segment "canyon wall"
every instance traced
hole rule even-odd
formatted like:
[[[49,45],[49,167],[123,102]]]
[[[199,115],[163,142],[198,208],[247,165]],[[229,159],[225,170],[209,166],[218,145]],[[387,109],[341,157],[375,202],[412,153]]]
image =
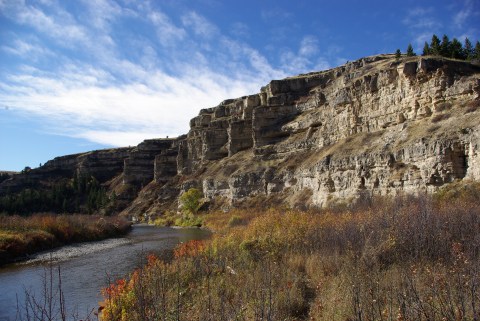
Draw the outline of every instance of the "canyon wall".
[[[480,180],[480,66],[465,62],[433,57],[414,57],[397,59],[391,55],[379,55],[358,60],[333,69],[272,81],[257,94],[224,101],[215,107],[204,109],[190,121],[190,132],[175,139],[159,139],[147,140],[133,148],[106,150],[57,158],[37,169],[31,170],[29,175],[68,177],[76,170],[90,173],[103,182],[116,179],[117,184],[135,185],[140,192],[125,210],[125,214],[151,213],[158,214],[167,209],[174,209],[179,194],[192,186],[203,190],[205,198],[213,202],[221,200],[225,207],[244,206],[261,199],[296,207],[321,207],[337,201],[348,202],[364,195],[395,195],[401,193],[433,193],[446,184],[458,180]],[[21,179],[15,177],[0,184],[0,194],[8,189],[21,189]]]

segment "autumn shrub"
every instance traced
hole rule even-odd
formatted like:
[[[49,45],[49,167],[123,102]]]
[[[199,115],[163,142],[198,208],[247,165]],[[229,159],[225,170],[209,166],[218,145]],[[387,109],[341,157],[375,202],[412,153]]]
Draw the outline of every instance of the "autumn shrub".
[[[118,297],[114,300],[112,296],[106,298],[106,311],[118,311],[105,314],[105,320],[377,320],[479,320],[480,284],[480,205],[461,197],[453,201],[445,197],[406,196],[393,199],[379,198],[340,210],[327,210],[307,212],[279,209],[207,213],[203,216],[207,226],[213,227],[216,232],[209,241],[181,243],[175,251],[175,258],[171,263],[149,258],[149,263],[124,281],[130,286],[127,292],[123,286],[113,285]],[[230,224],[240,218],[243,224]]]
[[[64,244],[75,242],[92,241],[125,234],[130,228],[130,223],[121,218],[86,215],[63,215],[39,214],[28,217],[14,216],[6,216],[1,218],[0,225],[0,265],[36,252],[49,249]]]

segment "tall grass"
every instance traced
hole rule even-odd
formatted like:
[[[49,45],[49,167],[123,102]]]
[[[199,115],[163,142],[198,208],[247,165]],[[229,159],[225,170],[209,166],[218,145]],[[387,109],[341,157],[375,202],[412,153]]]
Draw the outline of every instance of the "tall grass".
[[[443,196],[435,199],[428,197],[400,197],[393,200],[379,199],[339,211],[302,212],[290,210],[248,211],[220,212],[207,214],[203,219],[216,233],[210,241],[194,241],[180,245],[175,251],[175,259],[168,263],[151,256],[147,264],[133,273],[129,278],[117,281],[104,291],[105,299],[103,320],[359,320],[480,320],[480,204],[468,192],[452,197]]]
[[[130,228],[130,223],[121,218],[96,216],[92,215],[65,215],[39,214],[28,217],[14,216],[3,216],[0,220],[0,265],[39,251],[48,249],[65,244],[75,242],[92,241],[125,234]]]

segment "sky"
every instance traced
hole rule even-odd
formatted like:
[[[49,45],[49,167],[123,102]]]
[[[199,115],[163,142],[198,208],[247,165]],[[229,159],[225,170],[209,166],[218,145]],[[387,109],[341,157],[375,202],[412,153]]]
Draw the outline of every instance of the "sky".
[[[34,168],[57,156],[105,148],[136,145],[145,139],[177,136],[188,132],[189,120],[198,114],[200,109],[216,106],[223,100],[257,93],[271,80],[331,68],[362,57],[383,53],[392,53],[398,48],[404,51],[410,42],[419,54],[425,41],[430,41],[432,34],[456,37],[463,43],[465,36],[474,41],[480,39],[480,0],[474,0],[333,1],[279,0],[65,0],[0,0],[0,170],[18,171],[27,166]]]

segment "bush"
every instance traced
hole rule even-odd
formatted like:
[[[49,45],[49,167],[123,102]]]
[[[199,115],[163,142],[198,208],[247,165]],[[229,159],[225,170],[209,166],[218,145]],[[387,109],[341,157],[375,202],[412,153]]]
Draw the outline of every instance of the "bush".
[[[182,194],[179,199],[182,209],[185,213],[186,214],[191,214],[193,215],[197,213],[201,205],[200,201],[202,197],[202,193],[198,189],[192,188]]]
[[[480,270],[480,205],[478,201],[477,187],[453,188],[451,193],[443,192],[435,197],[398,197],[393,200],[378,198],[367,204],[336,211],[303,212],[288,210],[251,210],[243,214],[237,210],[232,213],[217,212],[205,216],[206,223],[217,231],[211,240],[204,242],[191,242],[180,245],[175,251],[175,259],[169,263],[153,260],[125,280],[108,288],[116,297],[106,297],[104,320],[159,320],[173,319],[196,320],[406,320],[473,320],[478,317]]]

